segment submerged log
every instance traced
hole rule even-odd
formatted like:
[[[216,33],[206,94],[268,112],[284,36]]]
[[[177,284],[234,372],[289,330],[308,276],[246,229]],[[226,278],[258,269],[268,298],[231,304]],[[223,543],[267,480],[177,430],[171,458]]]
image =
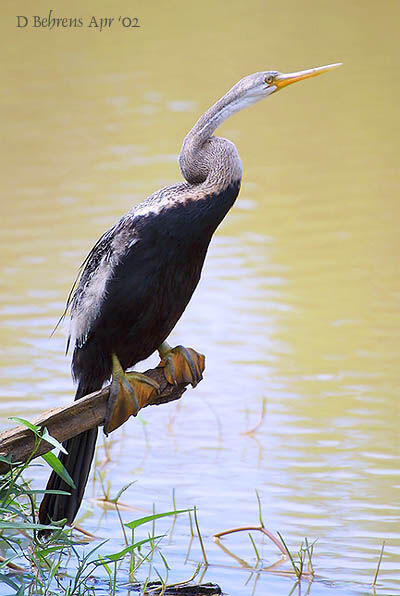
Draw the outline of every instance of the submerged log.
[[[162,583],[157,581],[153,581],[146,584],[146,589],[149,594],[153,594],[156,596],[161,593],[167,596],[217,596],[222,594],[221,588],[218,584],[210,583],[200,584],[196,585],[192,584],[176,585],[172,585],[164,587]],[[132,589],[138,592],[142,590],[143,586],[137,583],[129,585]]]
[[[88,395],[65,406],[54,408],[45,412],[32,422],[42,428],[46,427],[50,435],[62,442],[94,427],[104,425],[107,401],[109,396],[109,385],[101,390]],[[11,454],[13,462],[26,462],[32,453],[35,445],[35,434],[25,426],[18,426],[0,433],[0,456],[7,457]],[[163,367],[148,370],[144,373],[160,384],[160,392],[147,403],[140,404],[140,409],[152,405],[159,405],[179,399],[185,391],[187,384],[181,384],[176,386],[169,384],[164,375]],[[34,456],[37,457],[53,449],[52,445],[42,440]],[[6,473],[9,469],[9,464],[0,461],[0,474]]]

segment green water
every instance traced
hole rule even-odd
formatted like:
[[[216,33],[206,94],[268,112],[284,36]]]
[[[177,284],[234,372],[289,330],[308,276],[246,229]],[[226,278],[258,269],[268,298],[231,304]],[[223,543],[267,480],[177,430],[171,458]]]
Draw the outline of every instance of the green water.
[[[146,511],[171,509],[173,488],[178,507],[197,506],[210,566],[203,581],[216,581],[230,596],[288,595],[294,580],[264,572],[248,581],[250,573],[212,541],[212,534],[231,527],[257,523],[256,488],[260,493],[266,527],[282,533],[290,548],[296,549],[304,537],[315,541],[313,594],[373,594],[371,584],[383,539],[387,543],[375,593],[393,596],[400,593],[400,535],[399,334],[400,328],[398,135],[399,131],[398,25],[400,14],[399,2],[343,1],[222,2],[116,3],[90,0],[83,9],[77,1],[49,3],[2,2],[2,150],[1,285],[1,424],[6,428],[10,414],[28,417],[71,400],[73,388],[64,352],[66,329],[48,338],[61,312],[80,263],[98,237],[126,211],[159,187],[180,179],[177,158],[183,138],[199,115],[243,75],[269,68],[290,71],[343,60],[343,68],[283,91],[229,120],[219,132],[236,143],[245,169],[239,200],[216,234],[208,256],[201,284],[170,340],[194,347],[208,355],[205,380],[178,403],[144,411],[145,427],[133,419],[111,437],[111,459],[103,468],[115,494],[128,480],[138,480],[122,499],[138,511],[122,512],[126,522]],[[136,29],[76,30],[17,29],[15,15],[46,15],[51,7],[58,16],[137,16],[142,26]],[[107,553],[124,547],[115,512],[105,512],[91,498],[102,494],[97,477],[89,484],[81,515],[82,527],[110,540]],[[163,550],[172,568],[171,581],[189,577],[202,554],[195,540],[186,562],[190,533],[186,517],[178,521]],[[253,565],[256,557],[246,533],[223,541],[234,554]],[[272,545],[258,542],[266,567],[279,557]],[[266,417],[255,435],[242,434],[257,424],[265,398]],[[44,485],[47,469],[35,469],[37,486]],[[125,565],[120,572],[121,581],[127,580]],[[101,439],[98,460],[105,458]]]

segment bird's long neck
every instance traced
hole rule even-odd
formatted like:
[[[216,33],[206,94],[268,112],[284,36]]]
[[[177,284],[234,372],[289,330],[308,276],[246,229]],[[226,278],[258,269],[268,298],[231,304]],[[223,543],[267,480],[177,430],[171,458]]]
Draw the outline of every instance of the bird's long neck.
[[[232,184],[240,181],[242,172],[241,162],[234,144],[228,140],[212,136],[216,129],[231,115],[244,107],[237,99],[236,95],[231,90],[201,116],[184,140],[179,160],[182,173],[186,180],[192,184],[205,184],[210,191],[220,191]]]

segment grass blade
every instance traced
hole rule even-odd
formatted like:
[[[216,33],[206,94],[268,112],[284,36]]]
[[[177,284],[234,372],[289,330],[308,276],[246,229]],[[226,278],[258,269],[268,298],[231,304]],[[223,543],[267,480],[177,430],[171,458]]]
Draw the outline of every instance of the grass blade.
[[[42,455],[42,457],[50,466],[56,473],[57,475],[61,477],[64,482],[73,488],[76,488],[74,482],[66,469],[56,455],[51,452],[49,452]]]
[[[150,521],[169,516],[174,516],[178,514],[187,512],[192,510],[188,509],[183,510],[176,510],[148,516],[140,518],[131,522],[124,524],[127,527],[133,530],[142,525]]]

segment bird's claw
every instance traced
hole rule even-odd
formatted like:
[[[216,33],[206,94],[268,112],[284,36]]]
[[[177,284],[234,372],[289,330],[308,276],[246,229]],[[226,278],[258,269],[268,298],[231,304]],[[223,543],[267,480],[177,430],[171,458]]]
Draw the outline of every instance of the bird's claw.
[[[146,405],[153,396],[158,393],[160,388],[157,382],[143,374],[135,372],[128,372],[130,373],[114,374],[111,382],[104,427],[104,432],[106,435],[122,425],[131,415],[136,416],[139,410]]]
[[[160,367],[164,367],[164,374],[168,382],[173,385],[186,384],[190,383],[194,388],[202,379],[205,366],[205,356],[197,352],[193,349],[182,346],[176,346],[160,354],[161,356]]]

